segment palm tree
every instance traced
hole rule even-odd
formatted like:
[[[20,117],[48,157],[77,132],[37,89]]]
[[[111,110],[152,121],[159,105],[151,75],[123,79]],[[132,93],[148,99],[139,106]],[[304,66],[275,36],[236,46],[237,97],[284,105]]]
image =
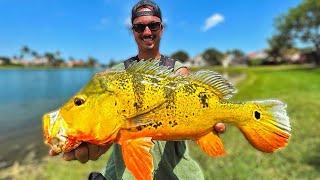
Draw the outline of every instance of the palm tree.
[[[24,58],[26,56],[24,55],[28,55],[30,52],[30,48],[26,45],[25,45],[21,48],[20,53],[20,59]]]
[[[39,53],[35,51],[31,51],[31,57],[32,55],[35,59],[36,58],[40,57]]]
[[[47,58],[50,65],[56,64],[55,63],[56,59],[54,54],[49,52],[47,52],[44,54],[44,58],[45,56]]]

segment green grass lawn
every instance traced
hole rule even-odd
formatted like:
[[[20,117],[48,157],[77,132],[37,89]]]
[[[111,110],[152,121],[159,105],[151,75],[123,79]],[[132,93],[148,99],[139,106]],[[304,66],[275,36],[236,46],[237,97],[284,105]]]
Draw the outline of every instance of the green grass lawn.
[[[257,151],[248,143],[239,130],[231,126],[227,126],[227,131],[221,136],[223,140],[227,154],[226,156],[217,158],[210,158],[197,147],[194,143],[190,143],[190,147],[191,155],[198,161],[204,172],[206,179],[320,179],[320,109],[320,69],[301,68],[297,66],[283,66],[279,67],[237,68],[227,70],[232,73],[247,73],[246,79],[237,84],[238,92],[231,101],[237,102],[267,99],[280,99],[288,104],[288,114],[290,118],[292,129],[292,135],[287,147],[272,154],[268,154]],[[86,179],[89,172],[94,171],[100,171],[105,165],[110,151],[98,161],[85,164],[86,165],[76,162],[65,162],[59,158],[47,158],[43,163],[31,165],[30,169],[38,169],[35,171],[21,170],[19,175],[15,175],[18,179],[28,177],[28,179]],[[222,71],[218,67],[217,71]]]
[[[320,105],[320,69],[307,69],[278,67],[274,68],[268,67],[261,67],[252,69],[236,69],[247,73],[247,79],[238,84],[238,93],[231,101],[241,101],[267,99],[280,99],[288,104],[288,114],[290,118],[292,129],[292,135],[286,148],[271,154],[262,153],[254,149],[241,134],[239,130],[234,127],[228,126],[227,132],[222,135],[222,136],[228,155],[224,157],[215,159],[209,158],[196,147],[191,147],[192,155],[201,165],[207,179],[311,179],[320,178],[320,132],[319,134],[320,125],[319,121],[320,117],[320,113],[319,109]]]

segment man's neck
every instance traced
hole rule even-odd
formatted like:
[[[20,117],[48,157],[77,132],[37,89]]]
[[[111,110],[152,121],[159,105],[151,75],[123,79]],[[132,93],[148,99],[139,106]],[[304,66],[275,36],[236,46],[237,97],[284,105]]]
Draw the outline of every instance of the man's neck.
[[[146,60],[147,59],[160,59],[161,55],[159,51],[147,51],[145,52],[139,51],[138,55],[138,59],[142,60],[142,59]]]

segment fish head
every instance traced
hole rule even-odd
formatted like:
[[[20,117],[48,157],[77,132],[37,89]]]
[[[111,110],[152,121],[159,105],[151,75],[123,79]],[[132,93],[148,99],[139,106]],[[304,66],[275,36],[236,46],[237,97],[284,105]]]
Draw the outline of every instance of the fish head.
[[[80,145],[81,142],[74,139],[68,138],[66,131],[67,131],[67,126],[65,122],[60,113],[60,109],[47,113],[43,116],[43,131],[45,143],[49,145],[53,151],[57,153],[70,151]]]
[[[109,91],[103,91],[95,86],[95,83],[90,83],[86,87],[70,99],[58,110],[48,113],[43,116],[43,127],[45,142],[47,144],[57,153],[70,151],[78,146],[83,142],[87,142],[100,145],[112,143],[115,139],[123,121],[123,119],[119,115],[116,107],[117,101],[116,97],[113,92],[109,88]]]

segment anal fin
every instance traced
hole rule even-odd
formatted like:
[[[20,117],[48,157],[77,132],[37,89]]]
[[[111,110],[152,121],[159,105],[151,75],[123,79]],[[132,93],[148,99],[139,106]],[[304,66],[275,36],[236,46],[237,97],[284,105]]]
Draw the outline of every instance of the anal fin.
[[[222,141],[221,140],[218,136],[218,135],[212,132],[209,133],[201,137],[196,141],[198,145],[199,145],[201,149],[209,155],[213,157],[218,156],[224,155],[225,153]]]
[[[133,175],[137,180],[151,180],[152,178],[153,164],[153,159],[150,151],[151,147],[152,149],[153,143],[150,138],[139,138],[137,139],[132,139],[121,142],[122,152],[123,158],[126,166]]]

